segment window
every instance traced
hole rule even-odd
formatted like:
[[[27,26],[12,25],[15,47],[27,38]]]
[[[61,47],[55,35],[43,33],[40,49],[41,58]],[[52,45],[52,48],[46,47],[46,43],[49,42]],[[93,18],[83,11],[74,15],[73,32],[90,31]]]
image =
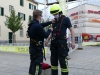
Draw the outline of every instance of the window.
[[[29,23],[33,20],[33,16],[29,15],[28,21]]]
[[[74,28],[77,28],[77,25],[74,25]]]
[[[21,28],[20,31],[20,37],[23,37],[23,28]]]
[[[13,6],[9,5],[9,11],[10,13],[13,9]]]
[[[33,16],[29,15],[29,19],[30,21],[33,20]]]
[[[25,16],[26,18],[25,14],[18,12],[18,16],[22,17],[22,18],[25,22]]]
[[[75,21],[75,24],[78,24],[78,21]]]
[[[36,8],[36,6],[32,5],[34,4],[29,3],[29,9],[35,10]]]
[[[29,9],[30,9],[34,10],[34,6],[30,3],[29,4]]]
[[[4,8],[2,7],[0,7],[0,16],[4,16]]]
[[[20,0],[20,5],[23,6],[24,6],[24,0]]]
[[[78,37],[75,37],[75,43],[78,43]]]

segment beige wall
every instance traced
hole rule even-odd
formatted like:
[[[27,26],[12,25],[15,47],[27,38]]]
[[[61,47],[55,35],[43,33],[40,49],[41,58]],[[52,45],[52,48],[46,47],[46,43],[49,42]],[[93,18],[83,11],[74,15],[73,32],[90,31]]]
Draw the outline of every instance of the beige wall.
[[[17,15],[18,15],[18,12],[20,12],[24,14],[25,14],[25,21],[23,21],[23,25],[24,35],[23,37],[20,37],[20,33],[19,35],[20,31],[17,31],[16,34],[16,39],[19,40],[27,40],[26,33],[28,21],[29,15],[32,15],[33,10],[29,9],[29,3],[30,3],[36,6],[37,9],[37,4],[31,2],[27,0],[24,0],[24,6],[20,6],[20,0],[0,0],[0,7],[3,7],[4,9],[4,15],[10,15],[9,9],[9,5],[12,5],[13,6],[15,10]],[[6,20],[5,16],[0,16],[0,29],[1,27],[0,31],[1,35],[0,36],[0,40],[7,39],[8,39],[8,32],[12,32],[8,29],[7,30],[7,26],[6,28],[4,22]]]
[[[73,26],[74,27],[74,25],[80,25],[82,24],[82,33],[96,34],[100,34],[100,22],[96,23],[98,22],[92,22],[91,19],[95,19],[99,21],[100,21],[100,14],[96,14],[90,13],[89,15],[88,10],[99,11],[100,11],[100,7],[98,6],[92,5],[84,4],[80,7],[76,7],[72,9],[68,10],[68,14],[70,19]],[[72,19],[76,16],[77,16],[79,15],[70,16],[71,14],[79,11],[79,10],[82,11],[84,12],[79,14],[80,18],[78,19]],[[81,29],[77,28],[74,28],[75,32],[75,33],[77,37],[77,33],[81,31]],[[77,26],[79,27],[81,26]],[[80,8],[81,9],[79,9],[79,8]]]

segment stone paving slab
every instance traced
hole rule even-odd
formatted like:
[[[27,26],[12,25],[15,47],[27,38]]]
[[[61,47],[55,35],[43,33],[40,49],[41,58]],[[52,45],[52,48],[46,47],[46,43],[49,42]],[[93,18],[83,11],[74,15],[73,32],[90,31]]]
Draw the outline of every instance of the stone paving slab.
[[[76,50],[71,53],[70,56],[71,59],[67,62],[69,62],[69,75],[100,75],[100,47],[97,47],[93,46],[95,47],[87,46],[89,47],[84,47],[83,50]],[[30,63],[29,54],[20,54],[14,53],[0,52],[0,75],[28,75],[29,63]],[[46,56],[47,60],[45,61],[43,62],[45,62],[49,64],[50,64],[50,54],[49,54],[47,55]],[[46,70],[44,71],[43,71],[42,75],[50,75],[49,72],[50,74],[50,70]],[[59,75],[61,75],[60,71],[60,67],[59,70]]]

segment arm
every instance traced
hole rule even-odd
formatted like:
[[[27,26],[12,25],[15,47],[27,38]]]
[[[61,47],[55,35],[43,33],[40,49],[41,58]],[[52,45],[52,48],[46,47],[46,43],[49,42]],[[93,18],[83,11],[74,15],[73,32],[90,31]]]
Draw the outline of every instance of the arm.
[[[69,28],[72,38],[72,43],[75,43],[75,34],[73,28],[71,28],[73,27]]]
[[[73,50],[75,47],[75,34],[73,29],[71,23],[70,19],[68,17],[66,18],[67,22],[67,28],[69,28],[72,38],[72,43],[71,46]]]
[[[51,20],[50,22],[42,23],[40,24],[44,27],[45,27],[51,24],[52,24]]]
[[[49,43],[49,41],[52,37],[52,33],[50,33],[50,34],[46,41],[48,41]]]
[[[37,27],[37,33],[40,37],[44,38],[48,38],[49,34],[51,33],[51,29],[47,29],[49,30],[46,32],[45,31],[41,25]]]
[[[52,37],[52,33],[51,32],[45,43],[45,46],[47,46],[49,41]]]
[[[53,20],[45,23],[41,23],[42,26],[45,27],[53,23],[55,23],[55,19],[53,19]]]
[[[72,27],[69,28],[72,38],[72,41],[71,46],[73,50],[75,47],[75,35],[74,31]]]

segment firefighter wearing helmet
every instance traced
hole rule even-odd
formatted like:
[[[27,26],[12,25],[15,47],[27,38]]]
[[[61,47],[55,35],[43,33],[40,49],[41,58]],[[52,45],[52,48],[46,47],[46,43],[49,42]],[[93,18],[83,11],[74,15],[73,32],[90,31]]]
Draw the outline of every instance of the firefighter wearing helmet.
[[[66,32],[67,28],[69,29],[72,37],[72,44],[71,42],[72,49],[75,48],[75,44],[74,31],[73,29],[69,18],[63,15],[61,8],[59,5],[60,4],[55,4],[51,5],[50,9],[50,13],[53,15],[56,20],[56,21],[57,22],[52,25],[53,29],[53,30],[49,36],[49,37],[45,43],[46,46],[51,38],[51,43],[50,47],[51,53],[51,70],[52,68],[51,72],[52,74],[50,75],[58,75],[58,59],[60,64],[61,70],[61,75],[68,75],[68,63],[67,58],[69,49],[67,45]]]

